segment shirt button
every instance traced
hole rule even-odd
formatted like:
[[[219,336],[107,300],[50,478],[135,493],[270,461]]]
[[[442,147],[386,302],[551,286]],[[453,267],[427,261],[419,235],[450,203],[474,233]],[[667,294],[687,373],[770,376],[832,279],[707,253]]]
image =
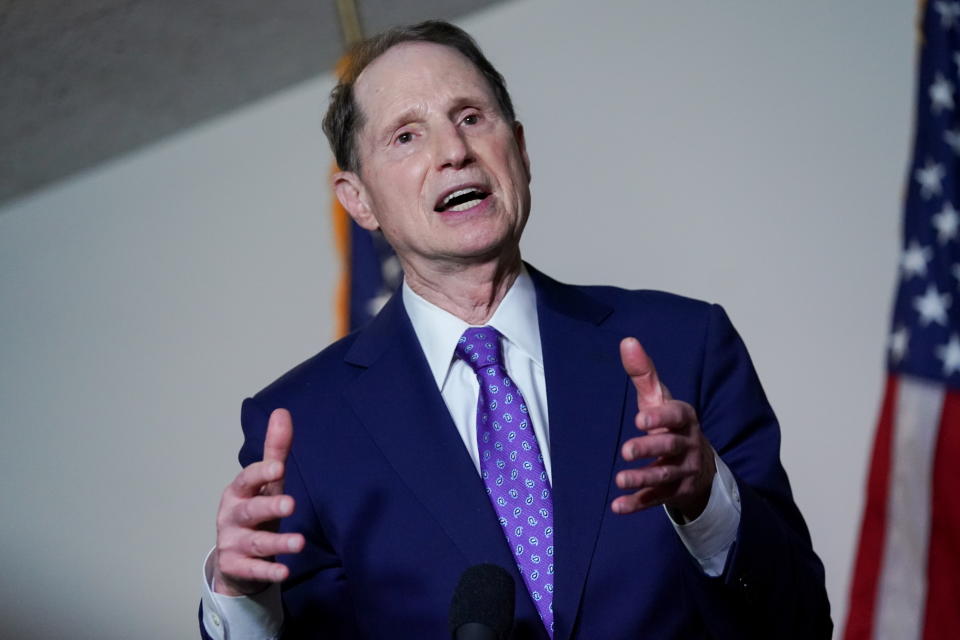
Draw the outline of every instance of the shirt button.
[[[210,614],[210,618],[214,626],[218,627],[221,625],[221,621],[220,616],[216,613],[214,612]]]

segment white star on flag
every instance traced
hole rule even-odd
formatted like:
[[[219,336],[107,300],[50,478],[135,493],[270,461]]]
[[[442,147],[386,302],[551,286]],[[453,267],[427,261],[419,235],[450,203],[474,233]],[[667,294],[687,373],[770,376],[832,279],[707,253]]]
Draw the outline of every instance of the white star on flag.
[[[904,278],[909,279],[915,276],[926,277],[927,269],[927,264],[932,257],[932,252],[930,248],[921,246],[916,240],[912,240],[909,246],[904,252],[901,259],[901,264],[903,271]]]
[[[934,8],[940,15],[940,24],[945,30],[955,26],[957,18],[960,17],[960,3],[954,2],[939,1],[935,3]]]
[[[398,282],[400,277],[402,276],[402,268],[398,258],[395,256],[390,256],[382,261],[381,272],[384,282],[389,283]]]
[[[920,184],[921,194],[924,199],[928,199],[932,196],[941,194],[942,186],[941,182],[945,174],[943,166],[928,159],[925,166],[916,170],[915,177]]]
[[[909,330],[904,326],[900,326],[890,336],[889,346],[891,358],[895,363],[899,363],[906,354],[909,340]]]
[[[951,202],[947,201],[944,205],[940,212],[932,216],[932,222],[937,231],[938,243],[943,244],[957,237],[957,233],[960,228],[960,216],[953,206]]]
[[[392,295],[392,292],[388,290],[383,290],[373,297],[367,302],[367,310],[372,316],[377,314],[389,300]]]
[[[936,347],[936,354],[939,359],[943,361],[943,374],[948,376],[956,372],[960,372],[960,336],[953,334],[947,344]]]
[[[955,154],[960,155],[960,130],[955,129],[953,130],[945,130],[943,135],[944,142],[950,146]],[[958,65],[960,65],[960,60],[958,60]]]
[[[942,74],[937,73],[934,81],[929,90],[929,96],[931,100],[933,112],[938,114],[944,109],[954,109],[954,104],[953,95],[954,89],[953,84],[948,81]]]
[[[946,326],[947,322],[946,310],[951,304],[951,297],[948,293],[941,294],[936,290],[935,284],[930,283],[924,295],[914,298],[914,308],[920,315],[920,321],[923,326],[927,326],[932,322]]]

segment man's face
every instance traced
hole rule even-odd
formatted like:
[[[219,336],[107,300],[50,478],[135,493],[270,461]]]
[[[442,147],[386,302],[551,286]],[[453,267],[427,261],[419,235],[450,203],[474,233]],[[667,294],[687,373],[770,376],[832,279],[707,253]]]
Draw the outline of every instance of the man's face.
[[[405,265],[417,269],[486,261],[516,248],[530,209],[529,168],[521,127],[506,121],[486,80],[467,58],[452,48],[430,43],[405,43],[389,49],[363,71],[354,85],[355,99],[365,119],[356,139],[361,168],[358,174],[342,174],[335,179],[338,196],[359,225],[369,229],[380,228]]]

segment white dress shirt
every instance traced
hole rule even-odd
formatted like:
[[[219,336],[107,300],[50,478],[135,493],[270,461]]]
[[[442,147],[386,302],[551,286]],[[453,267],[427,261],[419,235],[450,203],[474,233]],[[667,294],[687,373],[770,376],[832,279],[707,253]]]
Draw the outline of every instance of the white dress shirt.
[[[471,325],[419,296],[404,282],[402,289],[403,302],[433,377],[467,450],[479,474],[480,466],[476,428],[476,407],[480,387],[472,369],[455,355],[455,347],[461,335]],[[549,478],[552,484],[548,407],[535,290],[529,275],[524,268],[487,323],[501,333],[504,362],[509,375],[524,396]],[[707,506],[699,517],[688,523],[678,523],[666,512],[682,542],[708,576],[721,575],[730,548],[735,540],[740,518],[740,499],[735,480],[723,461],[715,455],[717,469]],[[204,569],[203,591],[204,623],[207,632],[216,640],[259,640],[276,638],[282,625],[279,584],[253,597],[230,597],[212,592],[212,554],[208,554]]]

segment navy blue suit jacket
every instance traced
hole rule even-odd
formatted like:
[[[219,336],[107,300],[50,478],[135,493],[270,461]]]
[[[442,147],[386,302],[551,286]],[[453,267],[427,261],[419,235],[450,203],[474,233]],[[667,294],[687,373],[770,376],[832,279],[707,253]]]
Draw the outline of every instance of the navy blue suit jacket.
[[[829,638],[831,627],[823,573],[779,460],[779,428],[741,340],[720,307],[664,293],[563,285],[530,268],[535,285],[547,388],[555,518],[555,639]],[[286,638],[446,638],[449,600],[463,569],[487,561],[512,571],[517,585],[515,639],[546,638],[480,479],[437,389],[398,294],[367,327],[337,342],[243,403],[242,418],[245,440],[239,456],[243,466],[260,459],[268,414],[280,406],[292,413],[295,432],[285,488],[298,501],[295,514],[281,522],[281,530],[303,532],[308,542],[302,554],[280,557],[292,570],[283,586]],[[722,577],[707,578],[683,545],[662,508],[625,516],[612,513],[608,504],[618,494],[614,475],[626,466],[619,454],[621,444],[635,435],[636,394],[620,363],[618,344],[625,335],[639,338],[673,396],[694,406],[706,435],[737,479],[743,509],[738,536]]]

